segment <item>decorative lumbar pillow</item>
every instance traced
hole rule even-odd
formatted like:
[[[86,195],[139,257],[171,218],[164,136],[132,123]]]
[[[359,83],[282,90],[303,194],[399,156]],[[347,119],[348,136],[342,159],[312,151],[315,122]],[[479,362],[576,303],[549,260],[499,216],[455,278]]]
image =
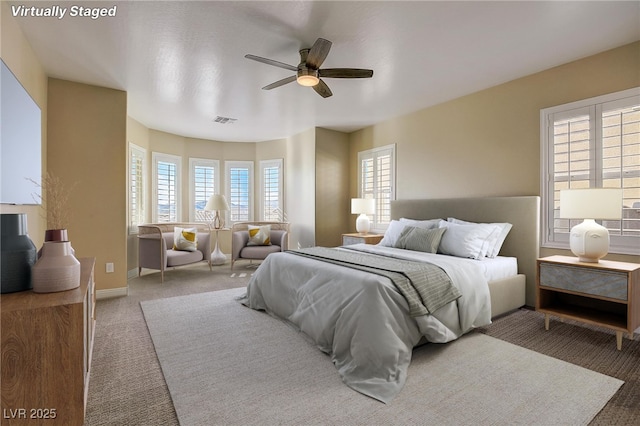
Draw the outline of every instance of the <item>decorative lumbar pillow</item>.
[[[188,228],[174,227],[174,244],[173,249],[183,251],[190,251],[192,252],[197,250],[197,228]]]
[[[440,220],[440,218],[425,220],[420,220],[405,218],[401,218],[398,220],[408,226],[411,226],[425,229],[429,229],[438,228]]]
[[[270,238],[270,229],[271,225],[265,225],[259,226],[249,225],[248,227],[249,239],[248,246],[255,245],[271,245]]]
[[[396,243],[395,247],[398,248],[429,253],[436,253],[442,237],[446,230],[446,228],[425,229],[417,227],[407,226],[406,225]]]

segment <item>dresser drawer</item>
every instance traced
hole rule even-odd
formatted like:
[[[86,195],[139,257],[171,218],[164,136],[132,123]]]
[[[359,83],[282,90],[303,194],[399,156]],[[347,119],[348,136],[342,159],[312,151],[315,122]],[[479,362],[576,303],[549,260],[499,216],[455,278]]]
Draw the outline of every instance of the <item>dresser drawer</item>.
[[[621,300],[626,301],[628,297],[627,274],[622,272],[600,270],[562,265],[563,266],[546,263],[541,263],[539,267],[539,278],[540,286],[562,289],[575,292]]]

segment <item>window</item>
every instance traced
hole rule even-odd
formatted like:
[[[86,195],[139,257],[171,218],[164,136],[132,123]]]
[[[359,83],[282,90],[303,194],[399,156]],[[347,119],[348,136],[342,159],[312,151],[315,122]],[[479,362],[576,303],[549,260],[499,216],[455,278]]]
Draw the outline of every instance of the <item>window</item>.
[[[625,91],[560,106],[545,109],[541,111],[542,175],[543,231],[542,241],[544,247],[568,248],[569,230],[580,221],[559,218],[559,195],[561,189],[595,188],[622,188],[623,198],[621,206],[622,220],[605,220],[600,223],[609,230],[611,243],[609,252],[627,254],[640,254],[640,87]]]
[[[261,198],[260,211],[261,220],[268,221],[284,221],[283,202],[283,159],[260,161],[260,194]]]
[[[190,158],[189,162],[190,172],[190,221],[199,222],[207,221],[207,213],[203,210],[212,194],[219,193],[219,164],[218,160]]]
[[[227,199],[230,209],[230,222],[249,221],[253,220],[253,162],[247,161],[229,161],[225,163],[226,173],[226,189]]]
[[[386,228],[390,221],[390,201],[395,198],[395,144],[360,152],[358,154],[358,184],[359,188],[358,193],[358,197],[363,198],[374,198],[376,202],[375,214],[373,216],[372,225],[372,229],[382,231]]]
[[[152,152],[153,168],[153,222],[179,222],[181,217],[180,206],[181,201],[180,194],[181,157],[172,155]]]
[[[146,150],[130,142],[129,147],[129,171],[128,175],[129,199],[129,217],[128,219],[129,233],[133,234],[138,232],[137,226],[145,222],[145,187],[146,165]]]

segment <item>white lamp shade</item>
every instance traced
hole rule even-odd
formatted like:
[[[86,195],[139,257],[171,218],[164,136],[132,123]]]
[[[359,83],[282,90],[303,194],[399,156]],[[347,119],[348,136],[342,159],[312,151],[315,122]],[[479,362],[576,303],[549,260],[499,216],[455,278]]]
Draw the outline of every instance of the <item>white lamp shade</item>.
[[[571,219],[621,219],[622,209],[622,189],[595,188],[589,189],[581,189],[561,190],[560,195],[560,217]]]
[[[610,241],[608,230],[593,219],[620,219],[622,210],[622,189],[589,189],[562,190],[560,194],[560,218],[583,219],[585,221],[573,227],[570,232],[570,250],[583,262],[589,262],[596,263],[608,253]]]
[[[375,199],[370,198],[364,199],[366,198],[355,198],[351,200],[351,214],[375,214]]]
[[[204,209],[204,210],[209,211],[229,211],[229,206],[224,195],[218,194],[213,194],[209,199]]]

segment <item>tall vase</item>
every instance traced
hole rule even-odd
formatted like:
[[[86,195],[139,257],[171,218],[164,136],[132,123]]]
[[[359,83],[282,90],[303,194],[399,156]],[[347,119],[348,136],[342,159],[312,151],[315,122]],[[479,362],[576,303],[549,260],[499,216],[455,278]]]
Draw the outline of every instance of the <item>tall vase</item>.
[[[33,267],[33,291],[37,293],[46,293],[70,290],[79,287],[80,283],[80,263],[73,254],[71,246],[69,241],[50,241],[43,244],[41,256]]]
[[[0,214],[0,249],[1,253],[0,268],[0,294],[30,290],[32,287],[32,267],[36,261],[36,250],[35,246],[27,234],[27,216],[23,213],[16,214]]]

